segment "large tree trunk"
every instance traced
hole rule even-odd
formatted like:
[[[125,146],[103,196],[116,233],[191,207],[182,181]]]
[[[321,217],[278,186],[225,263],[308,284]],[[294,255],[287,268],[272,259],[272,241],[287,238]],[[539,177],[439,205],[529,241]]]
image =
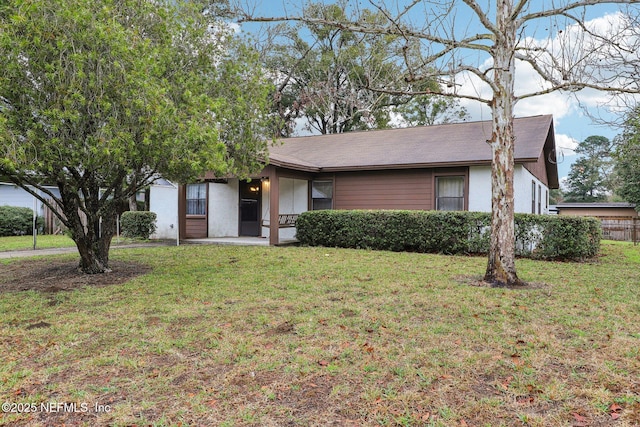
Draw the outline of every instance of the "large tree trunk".
[[[82,226],[76,228],[76,232],[72,233],[72,237],[76,244],[80,256],[79,269],[85,273],[90,274],[97,274],[111,271],[109,267],[109,253],[111,241],[114,233],[114,228],[113,224],[114,220],[108,221],[96,215],[91,215],[87,220],[87,224],[86,228]]]
[[[77,247],[80,256],[79,269],[83,272],[89,274],[96,274],[109,272],[109,251],[112,238],[115,233],[115,213],[114,208],[115,202],[103,207],[102,215],[95,213],[98,209],[88,210],[93,212],[85,217],[80,212],[80,198],[73,192],[64,193],[61,188],[61,194],[64,204],[65,222]],[[84,200],[88,203],[96,206],[100,190],[96,190],[96,194],[87,198],[96,200]]]
[[[494,115],[493,125],[492,160],[492,200],[491,233],[488,264],[484,280],[498,286],[505,286],[520,285],[524,283],[517,277],[515,263],[515,234],[514,211],[514,152],[513,117]]]
[[[513,7],[511,0],[499,0],[497,6],[497,26],[500,30],[494,46],[494,97],[491,105],[492,113],[492,137],[490,143],[492,150],[492,200],[491,233],[488,263],[484,280],[498,286],[507,286],[524,284],[516,275],[515,260],[514,180],[514,135],[513,131],[514,83],[515,64],[513,59],[516,43],[516,28],[512,18]]]
[[[89,274],[97,274],[111,271],[108,265],[108,251],[105,256],[105,252],[100,248],[103,246],[100,242],[91,243],[82,239],[76,242],[80,257],[79,269],[83,272]]]

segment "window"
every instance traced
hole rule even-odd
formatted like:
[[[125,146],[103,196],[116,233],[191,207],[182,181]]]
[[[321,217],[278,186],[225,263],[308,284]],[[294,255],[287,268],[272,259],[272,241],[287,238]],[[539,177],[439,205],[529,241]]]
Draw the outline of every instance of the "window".
[[[186,215],[206,215],[206,183],[199,183],[197,184],[188,184],[186,187]]]
[[[532,185],[531,200],[531,213],[535,214],[536,212],[536,185],[535,181],[532,181]]]
[[[448,177],[436,177],[436,210],[447,211],[459,211],[464,210],[464,177],[460,176],[452,176]]]
[[[549,206],[549,192],[547,188],[545,191],[545,210],[548,210]]]
[[[312,182],[312,210],[332,209],[333,189],[333,180],[316,180]]]
[[[540,214],[542,213],[541,208],[541,202],[542,196],[541,187],[542,186],[538,185],[538,195],[537,208],[538,212],[536,213]]]

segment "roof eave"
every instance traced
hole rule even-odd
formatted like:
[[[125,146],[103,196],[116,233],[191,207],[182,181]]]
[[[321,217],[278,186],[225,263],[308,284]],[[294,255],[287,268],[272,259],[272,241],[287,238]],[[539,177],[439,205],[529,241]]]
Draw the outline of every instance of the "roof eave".
[[[308,165],[304,165],[296,163],[283,161],[271,158],[269,161],[269,164],[278,167],[297,171],[317,173],[322,172],[322,168],[315,166]]]

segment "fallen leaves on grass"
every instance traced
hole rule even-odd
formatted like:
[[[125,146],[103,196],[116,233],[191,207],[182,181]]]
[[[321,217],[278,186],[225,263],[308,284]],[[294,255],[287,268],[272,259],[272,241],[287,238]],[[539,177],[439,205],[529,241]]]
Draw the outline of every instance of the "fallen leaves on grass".
[[[575,412],[571,414],[573,415],[574,421],[572,424],[573,427],[581,427],[588,426],[589,424],[589,419],[586,417]]]
[[[613,403],[609,408],[610,413],[612,420],[616,420],[620,418],[621,414],[620,414],[623,409],[619,404],[615,403]]]

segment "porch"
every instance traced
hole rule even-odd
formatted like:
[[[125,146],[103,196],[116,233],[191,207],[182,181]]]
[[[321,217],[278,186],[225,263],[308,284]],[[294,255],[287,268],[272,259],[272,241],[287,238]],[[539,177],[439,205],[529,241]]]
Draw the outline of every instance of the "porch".
[[[187,243],[218,244],[277,245],[295,242],[295,223],[298,215],[310,209],[311,174],[285,170],[268,165],[261,173],[250,180],[242,180],[232,177],[220,179],[207,177],[198,183],[182,185],[179,190],[179,217],[180,237]]]

